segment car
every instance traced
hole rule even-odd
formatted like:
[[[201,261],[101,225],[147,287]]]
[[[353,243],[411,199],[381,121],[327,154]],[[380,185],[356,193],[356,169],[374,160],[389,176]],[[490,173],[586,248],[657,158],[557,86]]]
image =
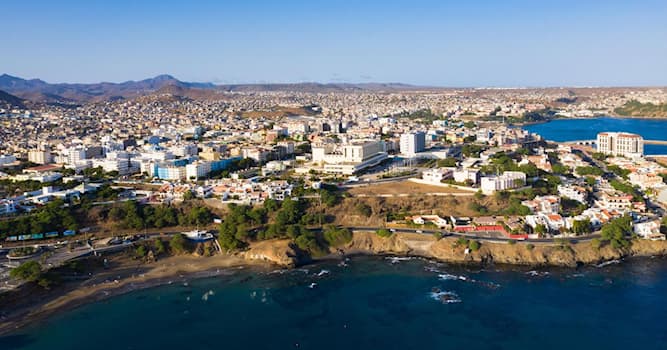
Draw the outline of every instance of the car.
[[[416,230],[416,233],[423,233],[423,230]]]

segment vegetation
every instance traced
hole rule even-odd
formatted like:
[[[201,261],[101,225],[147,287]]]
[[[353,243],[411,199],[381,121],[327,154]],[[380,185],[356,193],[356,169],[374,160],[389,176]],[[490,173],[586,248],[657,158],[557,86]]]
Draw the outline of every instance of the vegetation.
[[[481,152],[485,149],[484,147],[479,145],[473,144],[465,144],[464,146],[463,144],[461,151],[464,156],[469,157],[479,157]]]
[[[188,252],[187,241],[185,237],[181,234],[176,234],[170,239],[169,243],[169,247],[173,255],[174,254],[182,254]]]
[[[111,208],[108,214],[108,219],[120,228],[127,229],[160,228],[180,225],[185,226],[204,225],[208,225],[212,222],[213,216],[210,210],[206,207],[195,206],[186,211],[182,211],[170,206],[164,205],[153,206],[149,205],[141,205],[134,201],[125,201],[122,205],[118,205]]]
[[[440,167],[456,167],[457,165],[457,161],[455,158],[449,157],[447,158],[438,160],[437,162],[437,166]]]
[[[478,241],[474,240],[470,240],[468,244],[468,248],[472,251],[476,251],[480,249],[480,244]]]
[[[607,168],[608,170],[612,172],[616,175],[625,179],[627,179],[628,175],[632,172],[630,170],[626,169],[624,169],[616,165],[609,165]]]
[[[71,207],[66,207],[63,201],[58,199],[51,202],[40,208],[35,210],[33,214],[13,219],[0,221],[0,239],[10,235],[18,235],[30,233],[36,234],[55,231],[74,230],[78,230],[78,224],[73,214]]]
[[[617,248],[627,248],[631,245],[628,237],[632,235],[632,220],[630,216],[627,215],[622,217],[611,220],[611,221],[603,226],[600,233],[602,241],[607,241],[611,243],[612,247]]]
[[[526,249],[530,251],[532,251],[534,248],[535,247],[534,244],[530,243],[529,243],[527,244],[526,245]]]
[[[653,117],[663,117],[667,116],[667,104],[663,103],[659,104],[647,103],[642,103],[636,100],[632,100],[627,102],[622,106],[615,109],[614,110],[615,113],[622,116],[630,116]]]
[[[575,220],[572,225],[572,232],[578,235],[591,233],[593,230],[591,223],[589,219],[585,219],[583,220]]]
[[[591,175],[596,176],[601,176],[605,173],[604,172],[603,170],[597,167],[591,166],[580,166],[575,169],[576,173],[581,176]]]
[[[392,232],[390,230],[386,229],[380,229],[376,231],[376,234],[381,237],[388,237],[392,235]]]
[[[352,240],[352,235],[351,231],[345,228],[338,228],[331,225],[326,227],[323,233],[324,240],[328,243],[329,246],[339,246],[348,243]]]
[[[629,184],[619,180],[615,179],[609,182],[612,187],[618,191],[628,194],[633,196],[633,200],[636,201],[643,201],[643,199],[640,191],[636,188]]]
[[[37,281],[42,275],[41,266],[37,261],[32,260],[23,263],[9,272],[11,277],[23,280],[29,282]]]

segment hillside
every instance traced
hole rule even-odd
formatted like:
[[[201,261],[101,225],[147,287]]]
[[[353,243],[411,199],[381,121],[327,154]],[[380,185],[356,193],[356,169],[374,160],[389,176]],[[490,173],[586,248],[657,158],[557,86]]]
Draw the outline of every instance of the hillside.
[[[656,104],[650,103],[642,103],[636,100],[632,100],[627,102],[622,106],[615,109],[614,112],[620,116],[644,117],[653,118],[667,118],[667,103]]]
[[[22,99],[15,96],[4,91],[0,90],[0,108],[8,109],[15,108],[25,108],[25,106]]]

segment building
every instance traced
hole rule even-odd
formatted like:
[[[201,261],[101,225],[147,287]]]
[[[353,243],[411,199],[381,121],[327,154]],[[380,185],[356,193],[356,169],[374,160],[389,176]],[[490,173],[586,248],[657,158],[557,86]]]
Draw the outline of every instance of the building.
[[[477,184],[480,178],[480,174],[478,170],[470,169],[462,169],[453,171],[453,177],[455,182],[462,183],[466,183]]]
[[[660,233],[660,220],[652,220],[654,221],[649,221],[641,223],[635,223],[633,226],[633,232],[639,236],[645,239],[656,240],[665,240],[665,235]]]
[[[639,186],[641,189],[645,190],[649,188],[664,187],[665,185],[663,181],[662,177],[652,173],[644,173],[632,172],[628,177],[628,179],[631,184]]]
[[[557,189],[560,196],[563,197],[578,201],[579,202],[585,204],[587,203],[588,193],[586,189],[580,186],[564,185],[558,185]]]
[[[597,135],[596,146],[597,144],[597,151],[609,155],[631,157],[638,157],[643,156],[643,152],[644,140],[640,135],[621,132],[602,132]]]
[[[556,196],[536,196],[535,199],[522,201],[521,204],[527,207],[531,210],[531,213],[540,213],[549,214],[558,213],[560,209],[560,198]]]
[[[481,189],[484,194],[492,194],[497,191],[512,189],[518,188],[525,185],[526,181],[526,174],[522,172],[514,171],[505,171],[502,175],[498,176],[487,176],[481,178]]]
[[[387,154],[384,150],[384,143],[381,141],[367,141],[365,142],[341,145],[328,144],[313,146],[312,151],[313,163],[322,165],[321,170],[327,173],[350,175],[367,168],[378,164],[388,158]]]
[[[405,155],[412,156],[416,154],[425,150],[425,134],[422,132],[416,132],[414,133],[410,133],[402,134],[400,138],[400,152]]]
[[[16,208],[15,204],[13,200],[5,199],[0,199],[0,216],[12,214],[16,212]]]
[[[11,155],[0,155],[0,165],[5,165],[14,163],[16,160],[15,156]]]
[[[28,161],[37,164],[48,164],[52,162],[53,160],[51,153],[49,150],[32,150],[28,152]]]
[[[422,179],[429,182],[434,183],[441,183],[443,179],[452,178],[452,170],[444,168],[432,168],[422,172]]]
[[[604,193],[600,195],[600,199],[595,203],[602,208],[610,210],[630,210],[633,206],[632,202],[633,196],[626,194],[614,194]]]

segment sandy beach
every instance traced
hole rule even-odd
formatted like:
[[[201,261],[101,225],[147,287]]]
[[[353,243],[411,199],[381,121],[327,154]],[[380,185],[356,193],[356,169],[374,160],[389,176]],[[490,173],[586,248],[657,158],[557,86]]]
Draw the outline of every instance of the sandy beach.
[[[248,260],[238,256],[230,255],[217,255],[209,257],[198,257],[190,255],[168,257],[152,263],[144,263],[115,256],[117,267],[98,271],[85,280],[77,282],[70,282],[46,292],[44,297],[38,301],[33,299],[20,302],[3,300],[1,307],[6,310],[7,306],[14,307],[10,312],[0,314],[0,335],[5,335],[15,331],[20,328],[40,322],[62,310],[69,310],[88,303],[95,302],[133,291],[176,282],[184,282],[189,280],[233,273],[235,269],[254,268],[259,270],[275,268],[275,266],[267,262]]]

